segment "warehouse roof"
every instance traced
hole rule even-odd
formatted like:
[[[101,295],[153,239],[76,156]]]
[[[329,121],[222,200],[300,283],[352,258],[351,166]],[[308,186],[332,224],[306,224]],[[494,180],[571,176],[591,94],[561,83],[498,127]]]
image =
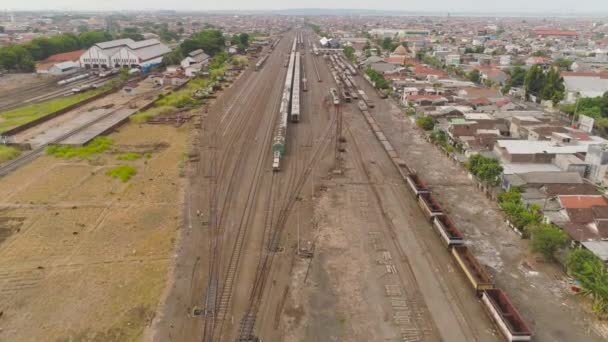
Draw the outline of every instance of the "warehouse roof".
[[[121,39],[104,42],[99,43],[95,44],[97,46],[102,49],[109,49],[117,47],[126,45],[130,43],[134,43],[133,39],[127,38],[125,39]]]
[[[158,45],[153,45],[137,49],[133,51],[142,61],[146,61],[163,55],[171,51],[166,45],[162,44],[156,44]]]

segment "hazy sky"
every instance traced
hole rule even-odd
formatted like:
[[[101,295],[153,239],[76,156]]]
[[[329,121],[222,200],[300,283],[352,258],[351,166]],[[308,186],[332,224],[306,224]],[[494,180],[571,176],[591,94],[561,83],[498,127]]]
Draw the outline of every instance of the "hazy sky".
[[[157,9],[192,10],[215,10],[236,9],[247,10],[301,8],[334,8],[396,10],[450,12],[542,12],[547,11],[553,13],[600,13],[608,14],[608,0],[459,0],[435,0],[431,1],[413,0],[318,0],[297,1],[292,0],[149,0],[15,0],[0,0],[0,9],[17,9],[34,10],[38,9],[53,10],[134,10]]]

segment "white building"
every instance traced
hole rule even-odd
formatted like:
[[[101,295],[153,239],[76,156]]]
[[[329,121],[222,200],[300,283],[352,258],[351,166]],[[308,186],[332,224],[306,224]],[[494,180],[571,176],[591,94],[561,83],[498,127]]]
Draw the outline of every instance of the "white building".
[[[562,72],[562,76],[564,80],[564,84],[566,91],[566,95],[565,102],[572,103],[576,101],[577,97],[594,97],[601,96],[608,91],[608,73],[578,72]]]
[[[136,42],[131,39],[119,39],[119,40],[97,43],[80,56],[80,65],[84,68],[109,68],[130,67],[147,68],[159,64],[162,60],[163,56],[171,51],[168,47],[156,39],[152,39]]]

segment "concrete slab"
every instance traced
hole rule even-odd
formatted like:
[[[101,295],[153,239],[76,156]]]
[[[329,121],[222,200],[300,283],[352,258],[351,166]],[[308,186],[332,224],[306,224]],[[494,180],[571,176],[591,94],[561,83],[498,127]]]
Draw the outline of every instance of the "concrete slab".
[[[23,141],[21,144],[29,144],[33,149],[53,142],[72,131],[80,127],[96,120],[111,112],[112,109],[104,109],[100,108],[82,114],[69,121],[61,123],[61,124],[51,128]]]
[[[84,129],[62,141],[58,143],[60,145],[81,146],[89,142],[99,135],[103,134],[129,118],[129,116],[135,113],[138,109],[120,109],[111,115],[96,122]]]

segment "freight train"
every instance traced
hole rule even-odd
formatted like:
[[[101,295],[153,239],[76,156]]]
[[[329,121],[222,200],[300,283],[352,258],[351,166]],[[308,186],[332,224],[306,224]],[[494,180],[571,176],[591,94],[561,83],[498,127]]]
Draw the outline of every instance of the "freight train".
[[[455,224],[442,209],[432,192],[419,175],[408,167],[404,161],[400,158],[371,115],[363,101],[359,101],[359,107],[368,124],[401,175],[413,195],[417,200],[421,209],[434,227],[445,246],[450,250],[456,264],[474,291],[479,296],[484,307],[506,341],[530,341],[532,337],[532,332],[519,312],[502,289],[497,288],[483,265],[477,260],[472,252],[465,244],[465,237]]]

